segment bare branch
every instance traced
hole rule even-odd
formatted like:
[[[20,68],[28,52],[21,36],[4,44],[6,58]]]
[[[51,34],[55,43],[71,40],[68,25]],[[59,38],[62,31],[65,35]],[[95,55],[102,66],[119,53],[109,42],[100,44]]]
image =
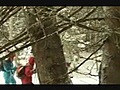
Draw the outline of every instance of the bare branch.
[[[17,12],[21,10],[21,7],[19,7],[15,8],[12,12],[8,12],[10,13],[8,14],[1,19],[0,22],[0,26],[5,22],[12,16],[17,13]]]
[[[67,6],[61,6],[60,8],[55,11],[58,12],[65,8]]]
[[[83,28],[94,31],[99,32],[103,32],[101,31],[97,30],[87,26],[79,23],[77,22],[76,21],[75,25],[80,27]]]
[[[98,7],[97,5],[97,7],[93,9],[88,13],[86,14],[88,15],[86,15],[81,19],[80,20],[84,20],[85,19],[95,12]],[[76,22],[79,22],[79,19],[78,21]]]
[[[92,21],[97,20],[99,21],[104,20],[104,18],[90,18],[86,19],[81,19],[77,21],[82,22],[91,21],[94,20]]]
[[[86,73],[78,72],[79,71],[75,72],[81,74],[85,75],[96,76],[97,76],[99,75],[95,75],[90,73]]]
[[[76,10],[70,15],[67,17],[70,18],[71,17],[83,9],[83,6],[82,6]]]
[[[79,27],[83,28],[94,31],[98,32],[102,32],[103,31],[99,31],[85,25],[79,23],[79,21],[72,21],[64,16],[59,14],[58,16],[64,20],[70,22],[68,23],[72,24],[76,26],[80,26]]]
[[[73,72],[74,71],[75,71],[82,65],[87,61],[89,60],[91,56],[95,54],[97,51],[101,49],[104,44],[105,43],[101,44],[101,46],[91,54],[90,54],[88,58],[85,59],[87,60],[85,60],[81,63],[75,68],[66,74],[69,74]]]

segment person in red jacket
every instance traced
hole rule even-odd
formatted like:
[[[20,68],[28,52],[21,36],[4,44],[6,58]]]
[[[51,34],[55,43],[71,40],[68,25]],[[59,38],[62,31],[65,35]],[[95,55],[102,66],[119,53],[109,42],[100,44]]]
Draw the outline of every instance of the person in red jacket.
[[[24,84],[28,84],[33,85],[32,80],[32,76],[35,71],[36,70],[32,67],[34,67],[34,63],[35,61],[34,57],[30,57],[28,63],[26,65],[25,71],[25,75],[21,80],[23,85]]]

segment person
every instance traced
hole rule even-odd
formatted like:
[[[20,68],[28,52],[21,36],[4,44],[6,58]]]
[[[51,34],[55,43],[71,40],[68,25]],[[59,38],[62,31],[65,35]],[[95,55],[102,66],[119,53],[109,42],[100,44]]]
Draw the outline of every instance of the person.
[[[17,68],[17,67],[13,65],[14,56],[15,58],[16,54],[15,53],[11,53],[8,57],[8,59],[4,61],[3,62],[3,67],[4,71],[3,69],[3,75],[5,82],[5,84],[16,84],[16,81],[14,77],[14,74]]]
[[[22,78],[21,79],[22,84],[25,84],[34,85],[32,82],[32,76],[35,72],[34,65],[35,61],[34,57],[30,57],[27,64],[26,63],[25,72],[25,76]]]

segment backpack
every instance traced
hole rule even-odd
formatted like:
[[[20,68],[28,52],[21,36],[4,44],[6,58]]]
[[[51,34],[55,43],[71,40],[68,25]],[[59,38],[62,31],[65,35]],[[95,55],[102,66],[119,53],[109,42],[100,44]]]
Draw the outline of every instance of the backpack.
[[[24,78],[25,74],[25,70],[26,66],[21,66],[23,65],[19,66],[16,70],[17,77],[20,79]]]
[[[0,71],[4,71],[3,62],[3,60],[1,60],[0,63]]]

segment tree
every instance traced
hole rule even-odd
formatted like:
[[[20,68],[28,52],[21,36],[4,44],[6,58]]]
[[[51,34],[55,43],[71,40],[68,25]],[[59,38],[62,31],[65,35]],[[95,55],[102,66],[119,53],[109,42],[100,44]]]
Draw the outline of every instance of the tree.
[[[49,16],[45,16],[43,19],[40,17],[41,13],[38,13],[37,14],[37,9],[35,13],[35,9],[28,9],[29,10],[28,15],[28,27],[32,26],[31,25],[35,24],[30,30],[29,28],[28,32],[32,43],[34,40],[36,43],[32,45],[32,50],[35,57],[36,62],[37,66],[38,76],[39,74],[39,79],[41,84],[66,84],[71,82],[69,82],[69,78],[67,74],[67,70],[65,58],[63,53],[63,49],[62,47],[60,38],[58,34],[56,33],[54,33],[58,29],[55,25],[56,21],[56,17],[53,15]],[[38,7],[38,11],[41,11],[41,8]],[[46,38],[43,40],[39,38],[44,37]],[[37,24],[36,25],[37,19],[39,23]],[[47,11],[43,11],[45,12],[41,12],[44,13]],[[53,32],[54,34],[52,34]]]
[[[105,43],[104,45],[103,54],[103,58],[101,66],[100,80],[100,84],[119,84],[120,82],[120,70],[119,72],[120,68],[120,29],[119,31],[120,25],[120,11],[119,13],[120,7],[118,6],[112,7],[112,6],[110,7],[104,7],[105,12],[106,14],[105,19],[106,23],[109,27],[109,28],[108,32],[109,31],[107,40],[103,43]]]
[[[1,10],[0,15],[0,26],[3,26],[4,22],[5,24],[9,18],[14,15],[17,17],[17,21],[15,17],[14,20],[14,29],[16,33],[12,40],[10,42],[8,41],[4,43],[3,42],[1,43],[0,54],[4,54],[4,51],[9,50],[9,49],[13,51],[10,52],[17,52],[21,51],[25,48],[32,46],[33,48],[33,52],[37,61],[39,69],[45,68],[44,69],[45,73],[40,74],[41,72],[42,71],[38,70],[40,78],[39,81],[42,77],[43,78],[47,77],[47,81],[43,81],[41,82],[48,83],[53,83],[53,80],[48,81],[48,74],[49,74],[48,70],[50,66],[55,66],[52,64],[56,63],[55,60],[56,58],[60,58],[61,62],[57,61],[61,64],[63,63],[62,67],[63,67],[64,74],[60,75],[63,76],[71,73],[74,71],[77,73],[81,74],[81,73],[85,75],[98,76],[96,72],[96,74],[91,73],[96,69],[92,69],[99,66],[98,63],[101,60],[97,57],[101,57],[101,53],[99,54],[96,53],[104,37],[101,35],[104,35],[104,26],[103,13],[101,9],[101,7],[95,7],[97,6],[91,7],[86,6],[88,7],[79,6],[81,7],[65,6],[61,6],[57,7],[53,6],[42,6],[38,7],[34,6],[31,7],[27,6],[21,7],[23,6],[12,6],[10,7],[1,7],[0,10]],[[65,57],[68,62],[72,62],[71,66],[70,67],[70,72],[66,74],[67,70],[66,66],[65,68],[65,63],[66,63],[63,55],[63,51],[62,46],[64,49]],[[25,17],[23,11],[28,11],[29,16],[25,15],[29,18],[27,20],[20,20]],[[91,62],[93,63],[88,66],[86,65],[85,61]],[[83,66],[87,71],[88,72],[84,72],[84,70],[80,68],[78,67]],[[0,58],[4,60],[8,55],[5,55]],[[49,61],[53,60],[52,62],[48,62],[45,60],[49,60]],[[86,49],[89,55],[86,55]],[[25,21],[29,24],[28,25],[27,27]],[[59,35],[62,36],[60,41]],[[46,43],[44,47],[46,48],[43,48],[44,43]],[[81,54],[84,52],[85,56]],[[51,77],[55,79],[56,79],[56,75],[55,77]],[[62,41],[63,46],[62,44],[61,46],[61,39]],[[38,61],[41,60],[42,64]],[[10,49],[14,47],[14,50]],[[62,52],[57,52],[56,50],[60,51]],[[51,69],[51,73],[53,74],[53,72]],[[58,75],[62,73],[58,71],[59,73]],[[77,57],[74,59],[75,55]],[[60,81],[59,83],[64,83]],[[0,30],[3,32],[3,29]],[[44,65],[45,66],[40,66],[40,65]],[[6,26],[8,29],[7,25],[6,23]],[[84,47],[80,46],[84,45]],[[60,54],[56,54],[56,52],[58,53]],[[77,70],[81,69],[80,71]],[[55,55],[60,55],[58,56]],[[61,57],[59,56],[62,55]]]

